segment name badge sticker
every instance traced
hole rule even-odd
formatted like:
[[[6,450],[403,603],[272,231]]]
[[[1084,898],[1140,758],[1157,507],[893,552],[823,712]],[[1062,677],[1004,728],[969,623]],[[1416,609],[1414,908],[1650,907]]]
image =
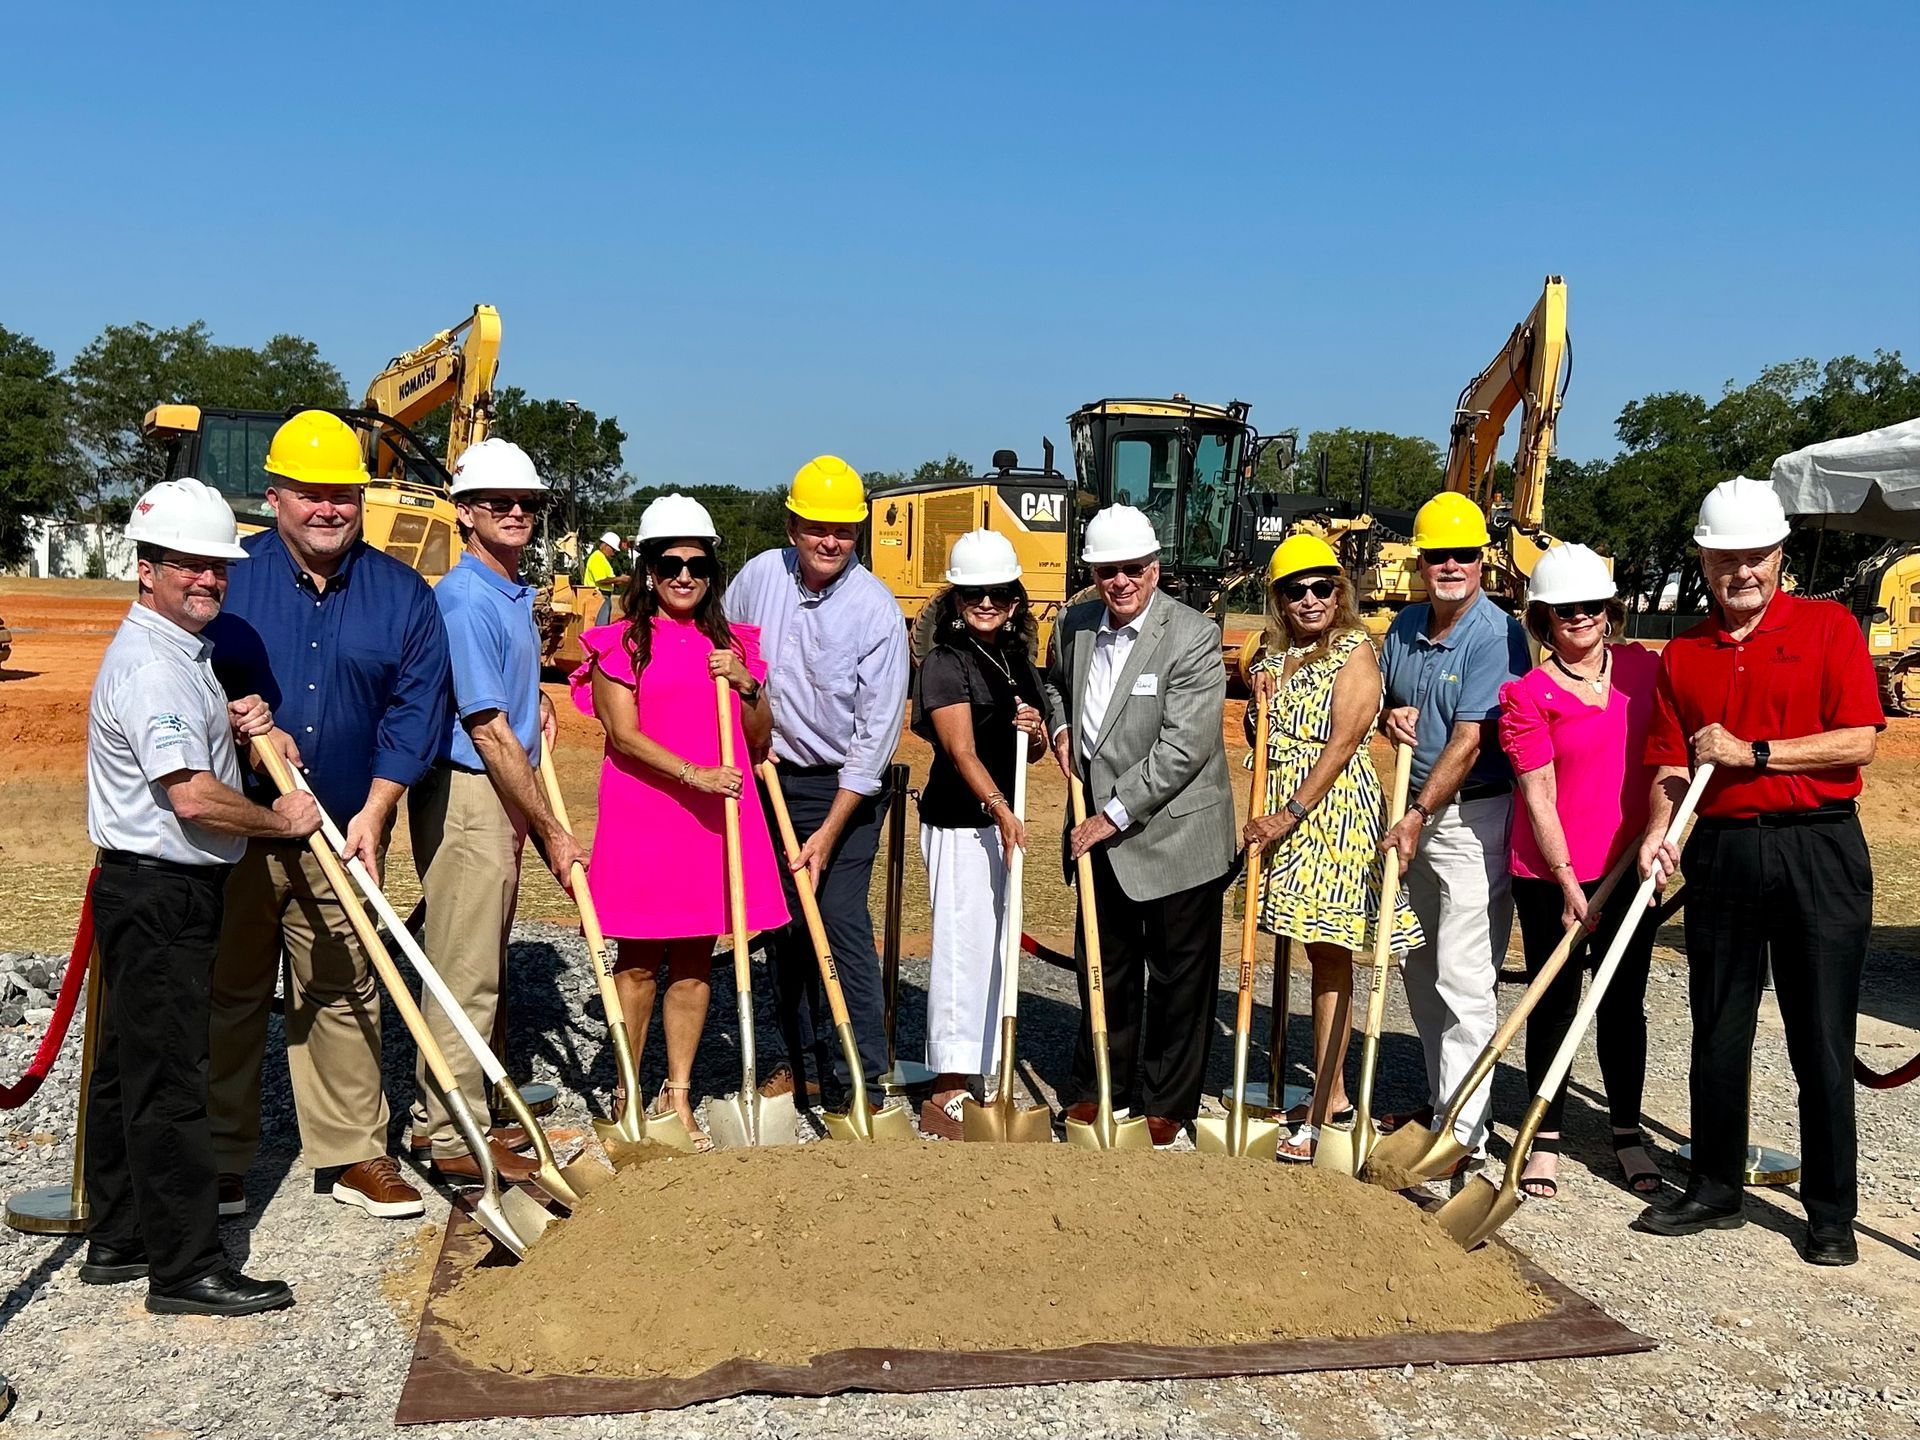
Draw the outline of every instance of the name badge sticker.
[[[1158,677],[1154,674],[1140,674],[1134,681],[1130,692],[1131,696],[1158,696]]]

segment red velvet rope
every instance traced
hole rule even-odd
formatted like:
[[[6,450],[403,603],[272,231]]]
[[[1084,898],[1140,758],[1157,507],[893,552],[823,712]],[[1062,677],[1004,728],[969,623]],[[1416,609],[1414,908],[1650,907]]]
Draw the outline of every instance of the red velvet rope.
[[[20,1080],[11,1086],[0,1086],[0,1110],[13,1109],[23,1105],[35,1095],[51,1070],[68,1031],[85,979],[93,949],[93,922],[91,892],[97,868],[89,873],[78,926],[51,1021],[32,1062]]]
[[[1920,1077],[1920,1054],[1916,1054],[1910,1061],[1894,1070],[1883,1074],[1872,1070],[1856,1057],[1854,1061],[1854,1075],[1857,1082],[1867,1088],[1878,1090],[1898,1088]]]

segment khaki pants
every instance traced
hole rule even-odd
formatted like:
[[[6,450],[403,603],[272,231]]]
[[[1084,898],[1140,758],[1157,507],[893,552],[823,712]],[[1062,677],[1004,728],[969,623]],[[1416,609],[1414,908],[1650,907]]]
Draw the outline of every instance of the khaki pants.
[[[246,1173],[256,1157],[260,1133],[260,1087],[269,1016],[282,954],[286,957],[285,1020],[288,1062],[305,1164],[314,1168],[352,1165],[385,1154],[389,1112],[382,1086],[379,996],[374,976],[338,900],[311,852],[302,844],[254,839],[227,882],[224,921],[212,980],[209,1104],[217,1166],[221,1173]]]
[[[410,793],[410,830],[425,912],[423,947],[481,1037],[491,1037],[498,1011],[508,935],[514,919],[526,829],[523,817],[510,815],[487,776],[454,769],[442,763]],[[482,1070],[430,993],[421,1002],[427,1024],[478,1123],[487,1124],[489,1090]],[[434,1089],[423,1056],[416,1069],[415,1127],[430,1131],[434,1156],[443,1158],[467,1152]]]

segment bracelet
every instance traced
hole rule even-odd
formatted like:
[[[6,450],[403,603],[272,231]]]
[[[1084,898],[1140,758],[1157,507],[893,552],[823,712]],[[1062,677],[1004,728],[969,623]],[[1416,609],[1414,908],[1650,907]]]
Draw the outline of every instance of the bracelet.
[[[1001,792],[995,791],[980,802],[982,810],[990,815],[996,804],[1004,806],[1009,805]]]
[[[1564,869],[1572,871],[1574,868],[1571,861],[1563,861],[1550,865],[1550,872],[1557,872]]]
[[[691,771],[696,768],[692,761],[682,760],[677,777],[678,784],[688,784],[688,777]]]
[[[1431,821],[1434,813],[1417,799],[1409,802],[1408,810],[1419,813],[1426,821]]]

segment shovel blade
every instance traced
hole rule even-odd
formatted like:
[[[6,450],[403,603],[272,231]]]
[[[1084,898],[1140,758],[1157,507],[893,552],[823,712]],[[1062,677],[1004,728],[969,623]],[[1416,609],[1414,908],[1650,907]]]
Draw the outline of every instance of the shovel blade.
[[[830,1138],[847,1141],[916,1141],[919,1137],[906,1106],[898,1103],[892,1103],[863,1117],[853,1113],[842,1113],[823,1110],[822,1117]]]
[[[1379,1140],[1368,1160],[1369,1165],[1400,1173],[1395,1177],[1409,1176],[1431,1181],[1452,1170],[1469,1152],[1455,1137],[1450,1128],[1439,1133],[1411,1122]]]
[[[1358,1115],[1351,1126],[1322,1125],[1312,1161],[1315,1167],[1330,1170],[1357,1179],[1365,1162],[1379,1141],[1370,1115]]]
[[[1470,1182],[1440,1207],[1437,1218],[1450,1237],[1466,1249],[1471,1250],[1492,1236],[1519,1207],[1522,1198],[1516,1186],[1510,1195],[1504,1187],[1497,1187],[1483,1176],[1474,1176]]]
[[[485,1228],[518,1256],[522,1256],[554,1221],[554,1216],[530,1194],[516,1187],[509,1187],[494,1194],[483,1193],[475,1199],[473,1206],[476,1217]],[[514,1238],[508,1241],[500,1234],[502,1228]]]
[[[573,1208],[586,1196],[612,1183],[616,1177],[612,1169],[587,1159],[582,1158],[558,1167],[559,1180],[579,1198],[568,1207]]]
[[[1082,1121],[1069,1117],[1065,1123],[1065,1135],[1067,1142],[1085,1149],[1135,1149],[1150,1150],[1154,1147],[1145,1117],[1133,1117],[1123,1120],[1109,1120],[1104,1128],[1099,1119]]]
[[[1018,1108],[1008,1095],[984,1105],[969,1098],[964,1101],[962,1120],[963,1140],[1011,1143],[1050,1143],[1052,1139],[1052,1114],[1043,1108]]]
[[[1195,1147],[1202,1153],[1243,1156],[1270,1161],[1275,1160],[1281,1129],[1280,1123],[1272,1119],[1257,1117],[1249,1108],[1223,1116],[1202,1116],[1195,1121]]]
[[[742,1092],[708,1102],[706,1125],[716,1148],[747,1148],[794,1144],[797,1115],[791,1095],[763,1097],[754,1092]]]

